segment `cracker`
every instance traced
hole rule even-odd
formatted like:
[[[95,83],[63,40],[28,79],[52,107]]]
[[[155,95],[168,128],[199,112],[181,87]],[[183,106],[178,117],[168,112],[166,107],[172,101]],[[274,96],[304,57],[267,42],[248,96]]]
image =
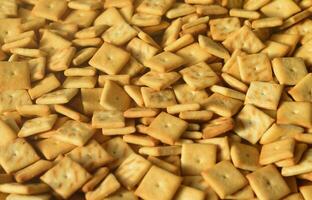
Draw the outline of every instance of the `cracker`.
[[[285,167],[282,168],[281,174],[284,176],[291,176],[308,173],[312,171],[311,166],[311,161],[312,151],[311,149],[307,149],[301,159],[296,165]]]
[[[203,138],[205,139],[214,137],[220,135],[229,131],[233,129],[234,127],[234,120],[231,118],[220,117],[213,120],[212,120],[208,123],[203,125],[202,132],[203,130]]]
[[[0,163],[2,167],[7,173],[11,173],[19,170],[30,165],[35,162],[39,160],[40,158],[32,147],[28,142],[23,139],[16,139],[16,140],[8,142],[3,146],[0,147]],[[26,154],[27,156],[24,155]]]
[[[143,98],[141,91],[141,87],[137,86],[130,85],[126,85],[125,87],[124,85],[124,89],[126,92],[134,101],[138,106],[142,106],[144,105]]]
[[[50,73],[52,74],[49,74],[43,79],[35,85],[30,89],[28,90],[29,94],[32,99],[35,99],[45,94],[50,92],[55,89],[59,87],[61,84],[57,78],[56,78],[54,74]]]
[[[269,0],[249,0],[245,2],[244,3],[243,8],[247,10],[257,10],[262,7],[266,4],[270,2]]]
[[[86,66],[88,67],[74,68],[75,67],[67,69],[64,71],[64,75],[67,76],[95,76],[96,74],[96,69],[92,67]]]
[[[295,138],[296,134],[301,133],[305,130],[301,127],[293,125],[285,124],[278,124],[274,123],[262,136],[259,142],[261,144],[266,144],[277,141],[277,140],[289,138]]]
[[[152,37],[148,34],[142,31],[141,30],[138,34],[138,37],[149,44],[159,49],[160,47]]]
[[[224,198],[228,195],[232,194],[247,185],[247,181],[243,175],[228,161],[222,161],[202,173],[202,175],[205,180],[213,189],[218,195],[220,198]]]
[[[163,156],[180,155],[181,153],[181,147],[179,146],[158,146],[154,147],[142,147],[139,149],[139,153],[151,156]]]
[[[148,67],[152,70],[159,72],[166,72],[171,71],[181,66],[184,62],[183,58],[170,52],[163,52],[161,53],[156,55],[144,61],[144,65]]]
[[[288,45],[289,46],[289,50],[287,55],[289,56],[293,53],[300,38],[300,36],[299,35],[287,34],[273,34],[272,36],[271,34],[270,40],[273,41]]]
[[[143,146],[156,146],[159,142],[159,141],[149,136],[135,134],[131,134],[129,135],[125,135],[123,136],[123,140],[128,143],[135,144]]]
[[[265,47],[265,46],[257,36],[252,32],[248,26],[244,25],[238,30],[229,35],[222,43],[225,48],[226,48],[231,52],[232,52],[236,49],[240,49],[248,53],[256,53],[258,52]]]
[[[0,146],[1,146],[13,141],[17,136],[16,132],[10,127],[8,123],[1,119],[0,120],[0,126],[2,137],[2,138],[0,142]]]
[[[246,95],[245,104],[252,104],[258,107],[267,109],[272,110],[276,110],[282,93],[283,87],[283,86],[278,84],[265,82],[253,81],[251,83]]]
[[[119,75],[100,75],[98,79],[98,83],[100,87],[103,87],[105,83],[106,80],[109,80],[117,82],[120,85],[129,85],[130,83],[130,75],[125,74],[121,74]]]
[[[125,120],[122,112],[117,110],[115,111],[94,111],[92,118],[92,127],[97,128],[120,128],[125,126]]]
[[[51,130],[57,118],[57,115],[55,114],[51,114],[51,115],[40,117],[25,121],[21,129],[18,134],[18,137],[26,137],[37,134],[43,132]]]
[[[96,84],[97,80],[97,77],[93,76],[81,76],[83,77],[69,76],[71,77],[67,77],[63,83],[63,88],[94,88]]]
[[[57,140],[52,138],[47,138],[49,139],[46,139],[38,141],[35,142],[34,145],[42,154],[47,160],[52,160],[56,158],[58,156],[66,153],[70,151],[75,148],[75,145],[74,145]]]
[[[25,195],[15,194],[11,194],[7,196],[7,200],[49,200],[51,197],[52,196],[48,194],[34,195]]]
[[[173,164],[158,158],[152,156],[148,156],[148,158],[147,159],[154,165],[161,168],[166,170],[170,172],[175,174],[179,174],[180,169],[175,165]]]
[[[191,199],[189,198],[196,200],[200,200],[205,198],[205,193],[202,191],[191,187],[185,186],[180,186],[180,187],[175,195],[174,199],[178,200],[182,200]]]
[[[93,23],[98,14],[98,11],[94,10],[72,10],[66,17],[64,21],[66,23],[73,24],[77,24],[78,26],[83,28],[88,27]]]
[[[288,45],[281,43],[273,41],[267,40],[265,43],[266,47],[260,51],[263,53],[267,54],[270,59],[273,59],[278,57],[282,57],[288,54],[288,53],[290,49]]]
[[[294,157],[295,143],[294,139],[289,138],[291,139],[286,139],[263,145],[260,153],[259,162],[261,165],[265,165],[269,164],[282,160]]]
[[[14,174],[15,180],[19,183],[25,182],[30,180],[42,174],[48,170],[53,167],[53,166],[52,162],[44,160],[39,160],[33,164],[19,171]]]
[[[132,189],[139,183],[151,166],[151,163],[147,160],[140,156],[136,154],[132,154],[124,160],[120,165],[115,172],[116,177],[120,182],[123,186],[130,190]]]
[[[198,37],[199,46],[205,49],[210,54],[223,59],[226,60],[228,60],[230,57],[230,55],[228,51],[220,44],[212,40],[211,38],[200,35]]]
[[[158,199],[158,196],[161,192],[162,196],[162,199],[167,200],[171,200],[180,185],[182,181],[182,179],[181,178],[155,166],[152,166],[143,179],[139,185],[135,192],[135,194],[142,198],[147,199],[155,200]]]
[[[239,110],[242,105],[242,102],[239,100],[224,96],[217,93],[215,93],[212,95],[205,101],[204,105],[206,109],[211,111],[221,116],[228,117],[230,117],[236,114]]]
[[[298,143],[295,145],[294,156],[291,158],[282,160],[275,163],[278,166],[285,167],[294,165],[298,163],[302,157],[303,154],[307,148],[308,147],[307,144],[302,143]]]
[[[270,17],[266,18],[255,20],[252,22],[252,28],[263,28],[274,27],[279,26],[283,24],[283,20],[281,18],[275,17]]]
[[[73,88],[71,89],[60,89],[43,95],[37,99],[36,98],[36,103],[39,104],[63,104],[67,103],[78,93],[78,89]]]
[[[259,19],[260,17],[260,13],[256,11],[252,11],[236,8],[232,8],[229,12],[229,14],[231,17],[235,17],[251,19]]]
[[[210,87],[210,89],[211,91],[222,95],[225,96],[236,99],[241,100],[245,100],[245,94],[242,93],[232,89],[225,87],[223,87],[218,85],[214,85]]]
[[[104,85],[104,87],[101,96],[100,103],[105,109],[112,110],[126,110],[130,105],[130,98],[124,90],[119,85],[112,81],[108,80],[107,80]]]
[[[129,41],[138,34],[137,31],[128,24],[126,23],[120,23],[111,27],[107,30],[106,30],[102,36],[103,40],[112,44],[120,46],[128,42]]]
[[[165,47],[169,45],[173,42],[177,40],[178,39],[178,35],[181,29],[182,25],[182,20],[179,18],[173,21],[172,22],[164,32],[161,43],[162,46]]]
[[[83,29],[75,33],[75,38],[83,39],[84,38],[92,38],[100,36],[102,33],[108,29],[108,26],[104,25],[96,25],[86,28]]]
[[[135,37],[128,43],[126,48],[134,57],[136,59],[140,62],[143,63],[147,60],[153,57],[159,50],[155,47],[142,40]]]
[[[125,75],[130,75],[128,76],[132,77],[143,71],[143,70],[145,67],[133,57],[131,56],[128,62],[123,68],[120,72],[120,74]]]
[[[132,16],[131,21],[131,23],[137,26],[142,27],[157,25],[159,24],[161,20],[161,16],[151,14],[143,13],[136,13]]]
[[[176,72],[169,72],[165,73],[152,71],[149,71],[139,78],[139,82],[155,90],[161,90],[167,88],[172,84],[177,81],[180,77],[180,74]],[[157,66],[159,66],[158,64]]]
[[[196,141],[199,143],[212,144],[217,146],[218,150],[217,155],[217,160],[219,161],[226,160],[230,160],[230,153],[229,140],[227,136],[223,136],[225,137],[219,137],[207,139],[199,140]]]
[[[171,115],[164,112],[162,112],[154,119],[150,125],[147,130],[149,135],[157,139],[158,139],[164,143],[173,145],[175,141],[177,141],[181,135],[187,128],[187,122],[184,121]]]
[[[94,111],[97,111],[104,110],[100,103],[100,99],[102,91],[102,88],[92,88],[88,89],[81,89],[81,93],[82,103],[84,113],[89,115],[93,114]]]
[[[206,61],[213,58],[213,56],[209,54],[208,52],[197,43],[193,43],[177,51],[176,54],[183,58],[184,58],[185,64],[189,65],[193,65],[198,63]]]
[[[159,91],[157,91],[147,87],[143,87],[142,86],[141,91],[145,106],[149,108],[165,108],[168,106],[175,105],[176,103],[175,95],[174,94],[172,90],[173,89],[166,89]]]
[[[261,167],[258,161],[259,159],[259,152],[257,148],[253,146],[245,144],[239,143],[234,143],[231,147],[231,158],[235,167],[245,170],[252,171],[254,171]]]
[[[18,6],[16,1],[12,0],[7,0],[9,1],[1,1],[2,6],[0,10],[0,12],[6,16],[16,16],[18,14],[17,11]]]
[[[45,71],[46,59],[45,57],[38,57],[40,58],[36,58],[28,60],[28,64],[30,71],[30,78],[32,82],[43,79],[45,75]]]
[[[130,54],[122,49],[113,45],[108,43],[104,43],[101,47],[94,55],[89,62],[90,65],[98,69],[99,70],[104,72],[108,74],[117,74],[128,61],[130,58]]]
[[[88,122],[89,120],[90,119],[86,116],[68,107],[61,105],[54,105],[54,108],[56,112],[68,117],[74,120],[81,122]]]
[[[64,0],[59,1],[55,0],[49,0],[47,1],[43,0],[39,0],[41,1],[37,1],[32,11],[32,12],[35,16],[45,18],[54,21],[58,21],[65,13],[67,9],[67,2]]]
[[[167,113],[171,114],[175,114],[186,111],[195,111],[200,109],[200,105],[195,103],[196,104],[180,104],[174,105],[167,107]]]
[[[184,80],[192,89],[196,90],[200,90],[215,84],[219,81],[217,74],[213,71],[209,65],[203,62],[201,62],[186,68],[182,69],[180,72],[182,75]]]
[[[0,91],[8,90],[29,89],[30,87],[30,71],[28,66],[26,62],[6,62],[2,61],[1,63],[0,61],[0,86]]]
[[[104,148],[115,160],[111,166],[111,167],[115,167],[120,165],[129,155],[133,153],[133,151],[129,145],[125,142],[123,141],[121,137],[115,137],[111,139],[102,144],[102,145]]]
[[[119,128],[108,128],[102,129],[102,134],[105,135],[124,135],[134,133],[136,131],[135,122],[135,121],[131,119],[131,120],[126,121],[126,123],[125,127]]]
[[[82,188],[82,191],[86,193],[86,192],[94,190],[99,183],[109,174],[109,169],[107,167],[104,167],[97,169],[95,173],[94,173],[92,178],[90,180],[86,182]]]
[[[139,12],[141,12],[156,15],[161,15],[165,14],[167,10],[171,7],[174,2],[173,0],[169,0],[157,1],[155,2],[147,0],[143,0],[141,4],[138,6],[136,10]]]
[[[312,194],[312,187],[309,185],[305,185],[307,186],[302,186],[298,189],[300,189],[300,192],[304,198],[304,199],[308,199],[311,198]]]
[[[133,118],[148,117],[152,117],[156,116],[159,112],[159,110],[158,109],[146,108],[136,107],[132,107],[134,108],[131,108],[127,110],[123,113],[123,116],[127,118]]]
[[[110,174],[106,176],[106,177],[101,183],[94,191],[90,191],[86,193],[86,199],[89,200],[99,200],[104,198],[108,196],[116,191],[120,188],[120,184],[117,180],[115,176],[111,173]]]
[[[40,40],[40,42],[39,49],[40,49],[46,52],[50,55],[52,55],[58,51],[63,49],[68,48],[71,46],[71,42],[65,39],[59,35],[50,31],[46,29],[45,29]],[[58,60],[61,60],[61,58],[58,58]]]
[[[261,54],[253,54],[245,56],[238,56],[238,63],[241,77],[243,81],[249,83],[253,81],[270,81],[273,79],[272,76],[272,71],[270,61],[266,54],[265,54],[259,53]]]
[[[242,138],[248,141],[253,144],[254,144],[260,139],[263,134],[271,125],[274,121],[274,119],[260,110],[251,105],[248,104],[244,106],[244,107],[236,117],[235,120],[236,125],[234,129],[234,133],[235,132]]]
[[[197,9],[193,6],[189,4],[183,3],[179,3],[177,2],[173,4],[172,8],[167,11],[166,16],[166,17],[170,19],[179,17],[187,15],[195,12],[196,10]]]
[[[240,29],[240,22],[238,18],[234,17],[229,17],[227,18],[213,19],[209,21],[209,24],[212,38],[214,39],[212,40],[222,41],[226,39],[230,34]]]
[[[311,121],[312,115],[311,113],[312,105],[310,102],[289,102],[285,101],[280,105],[277,111],[277,123],[282,124],[290,124],[302,126],[308,128],[312,126],[312,119]]]
[[[58,140],[68,143],[78,146],[82,146],[92,137],[94,133],[94,129],[92,129],[90,125],[80,122],[72,120],[70,120],[66,122],[59,128],[58,128],[56,133],[53,137],[57,139]]]
[[[282,58],[277,58],[273,59],[272,64],[273,70],[276,77],[280,84],[291,85],[295,85],[307,75],[307,71],[306,67],[302,58],[289,57],[286,57]]]
[[[222,69],[222,72],[225,72],[230,75],[237,79],[241,80],[240,70],[238,65],[238,61],[237,60],[238,56],[243,56],[247,55],[247,54],[239,49],[235,49],[232,54],[230,59],[226,62],[225,63]]]
[[[194,41],[194,39],[192,35],[190,34],[185,34],[179,38],[166,46],[164,49],[164,51],[169,51],[174,52],[184,47],[193,43]]]
[[[91,175],[83,168],[80,165],[69,158],[65,157],[52,168],[48,171],[42,176],[41,175],[40,179],[47,184],[59,195],[63,198],[65,199],[69,197],[81,187],[85,183],[91,178]]]
[[[120,22],[125,22],[125,21],[119,12],[116,8],[112,7],[113,8],[108,8],[97,17],[94,21],[94,25],[104,25],[113,26],[115,24],[122,23]],[[110,19],[114,19],[113,21]]]
[[[308,101],[312,102],[312,94],[311,90],[312,80],[312,73],[309,73],[303,78],[292,88],[287,92],[292,96],[295,101]]]
[[[289,1],[277,0],[278,1],[271,2],[264,6],[260,9],[263,14],[270,17],[280,17],[284,19],[285,19],[300,11],[301,10],[299,6],[294,2],[293,1]]]
[[[112,161],[113,161],[113,157],[106,152],[102,146],[97,142],[94,140],[89,141],[85,146],[76,148],[67,154],[65,155],[70,158],[74,161],[78,163],[83,167],[86,169],[91,171],[100,167]]]
[[[25,195],[39,194],[44,193],[49,191],[49,187],[46,184],[42,183],[32,183],[28,184],[12,183],[3,183],[5,184],[0,184],[0,192],[7,193],[11,193]]]
[[[203,104],[208,97],[208,95],[206,91],[204,90],[194,90],[187,84],[177,84],[179,85],[174,85],[173,90],[178,102],[181,103],[197,103],[201,105]]]
[[[285,196],[290,193],[290,190],[285,181],[279,172],[274,165],[269,165],[259,169],[254,172],[247,175],[246,177],[248,180],[253,190],[260,199],[279,199]]]
[[[203,121],[208,121],[212,118],[213,114],[211,111],[205,110],[202,110],[198,111],[184,111],[180,112],[179,117],[180,118],[186,120]]]
[[[183,144],[182,146],[181,159],[181,163],[182,171],[183,175],[200,175],[202,171],[206,170],[211,167],[215,165],[217,157],[217,148],[215,145],[211,144]]]
[[[244,83],[232,76],[226,73],[222,73],[221,76],[226,83],[231,87],[242,92],[246,92],[248,90],[248,86]]]
[[[49,56],[47,63],[47,68],[51,70],[52,71],[62,71],[68,69],[73,58],[74,58],[76,51],[77,50],[73,47],[68,47],[60,49],[56,52],[55,52]]]
[[[97,48],[91,47],[87,48],[84,48],[77,52],[72,61],[72,63],[76,66],[81,64],[89,60],[94,54],[97,50]]]
[[[68,3],[68,7],[72,9],[83,10],[93,10],[101,8],[101,6],[102,6],[100,2],[94,1],[81,1],[77,0],[79,1],[73,1]]]

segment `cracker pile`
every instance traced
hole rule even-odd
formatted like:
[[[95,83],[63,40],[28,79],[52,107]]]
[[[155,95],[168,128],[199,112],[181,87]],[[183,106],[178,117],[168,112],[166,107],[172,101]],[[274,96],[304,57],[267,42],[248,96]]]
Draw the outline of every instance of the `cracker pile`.
[[[216,200],[220,199],[253,200],[312,200],[312,0],[302,0],[111,0],[0,0],[0,200],[45,200],[60,199],[83,200]]]

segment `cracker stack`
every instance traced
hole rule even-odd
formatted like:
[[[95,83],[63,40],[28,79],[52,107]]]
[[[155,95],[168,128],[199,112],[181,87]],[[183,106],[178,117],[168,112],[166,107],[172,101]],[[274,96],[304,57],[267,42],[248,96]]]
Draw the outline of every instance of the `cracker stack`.
[[[312,200],[312,0],[79,0],[0,0],[0,200],[84,200],[216,200],[220,199],[249,200]]]

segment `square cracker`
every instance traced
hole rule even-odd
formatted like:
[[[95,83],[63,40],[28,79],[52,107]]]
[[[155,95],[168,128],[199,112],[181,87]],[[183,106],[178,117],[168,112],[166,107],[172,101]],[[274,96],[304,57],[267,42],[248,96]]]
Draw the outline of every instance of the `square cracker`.
[[[40,42],[39,49],[44,51],[48,53],[50,55],[52,55],[63,49],[68,48],[70,47],[72,43],[59,35],[46,29],[45,29],[40,40]]]
[[[249,83],[253,81],[269,81],[273,80],[270,60],[266,54],[265,54],[259,53],[261,54],[254,54],[242,56],[238,56],[237,58],[240,74],[242,81]]]
[[[103,88],[81,88],[81,96],[82,100],[83,112],[88,115],[92,115],[94,111],[97,111],[104,110],[100,103],[100,99]]]
[[[173,86],[174,93],[176,97],[178,102],[183,104],[194,103],[203,104],[208,97],[207,91],[203,89],[201,90],[194,90],[187,84],[179,84]]]
[[[246,179],[247,178],[253,190],[256,194],[259,199],[280,199],[290,193],[290,190],[287,184],[279,172],[274,165],[269,165],[255,171],[255,172],[248,174],[247,173]]]
[[[158,139],[164,143],[173,145],[175,141],[177,141],[185,130],[187,129],[188,125],[188,123],[181,119],[171,115],[164,112],[162,112],[154,119],[150,125],[147,130],[147,133],[151,136],[157,139]]]
[[[149,108],[165,108],[168,106],[175,105],[176,103],[175,95],[174,94],[172,90],[173,89],[166,89],[158,91],[152,89],[147,87],[142,87],[141,90],[142,95],[145,106]]]
[[[260,9],[263,14],[269,17],[279,17],[285,19],[301,11],[300,7],[295,3],[297,2],[290,1],[280,0],[276,0],[272,2],[271,2],[264,6]]]
[[[31,99],[27,91],[25,90],[5,90],[7,91],[0,92],[0,113],[2,113],[8,111],[14,111],[16,110],[16,106],[25,105],[31,105],[32,103]]]
[[[239,110],[243,104],[243,102],[239,100],[216,93],[214,93],[207,99],[206,100],[203,104],[206,109],[211,111],[221,116],[226,117],[230,117],[236,114]]]
[[[241,137],[253,144],[257,143],[257,142],[261,137],[265,131],[269,128],[274,121],[274,119],[269,116],[262,111],[253,106],[253,105],[248,104],[244,106],[244,107],[236,117],[235,120],[236,127],[235,125],[234,132],[235,132]]]
[[[186,200],[190,199],[195,200],[201,200],[205,199],[206,194],[205,193],[205,192],[198,189],[191,187],[181,185],[179,189],[175,195],[174,199],[177,200]]]
[[[185,68],[180,71],[183,77],[183,79],[192,89],[196,90],[200,90],[211,86],[215,84],[219,81],[219,79],[216,73],[212,70],[210,66],[204,62],[201,62],[194,65]]]
[[[92,129],[90,125],[88,124],[72,120],[68,120],[68,121],[64,123],[61,127],[57,129],[57,132],[52,136],[58,140],[68,143],[78,146],[83,146],[93,135],[95,131],[96,130]]]
[[[111,194],[115,192],[120,188],[120,184],[117,180],[115,176],[111,173],[105,177],[105,178],[99,185],[95,190],[87,192],[85,196],[86,196],[86,200],[99,200],[103,199]]]
[[[18,34],[22,32],[21,28],[20,27],[21,23],[21,19],[17,18],[2,18],[4,19],[0,19],[0,43],[2,44],[4,42],[4,38],[7,37],[13,36]]]
[[[32,12],[35,16],[45,18],[54,21],[58,21],[63,15],[66,12],[67,8],[67,4],[66,0],[38,0],[32,10]]]
[[[206,170],[211,167],[215,165],[217,158],[217,146],[212,144],[206,144],[202,143],[204,144],[182,144],[181,161],[182,174],[185,175],[200,175],[202,171]]]
[[[97,16],[98,15],[98,11],[94,10],[72,10],[66,17],[64,21],[64,23],[73,24],[79,25],[77,26],[80,27],[84,28],[88,27],[92,24],[94,20]]]
[[[102,71],[108,74],[116,74],[121,71],[124,66],[128,61],[130,58],[130,54],[122,49],[109,43],[105,42],[89,61],[89,64],[94,67],[101,71]]]
[[[18,134],[19,137],[26,137],[37,134],[43,132],[51,130],[57,118],[57,115],[55,114],[51,114],[51,115],[34,118],[29,120],[25,121],[21,129]]]
[[[279,103],[280,99],[283,89],[283,85],[281,85],[273,83],[266,82],[253,81],[250,85],[247,92],[244,104],[252,104],[258,107],[271,110],[276,110]]]
[[[306,150],[301,159],[298,163],[292,166],[284,167],[283,167],[281,172],[283,176],[289,177],[287,176],[303,175],[312,171],[312,149],[310,148]]]
[[[198,143],[212,144],[217,146],[217,161],[228,160],[230,160],[230,148],[228,136],[223,136],[225,137],[219,137],[211,138],[207,139],[197,140]]]
[[[176,72],[170,72],[164,73],[152,71],[149,71],[139,78],[139,82],[155,90],[159,90],[157,91],[164,89],[168,87],[175,82],[180,78],[180,74]]]
[[[248,53],[256,53],[258,52],[265,47],[265,46],[259,38],[252,31],[248,26],[244,25],[243,27],[229,35],[222,43],[230,52],[232,52],[236,49],[240,49]]]
[[[36,104],[63,104],[67,103],[77,94],[79,90],[75,88],[71,88],[69,89],[60,89],[43,95],[37,99],[36,100]]]
[[[49,192],[49,187],[44,183],[34,183],[24,184],[16,183],[12,182],[14,183],[4,183],[0,185],[0,192],[7,193],[19,194],[24,195],[41,194],[47,192]],[[5,199],[9,199],[11,198],[7,198]]]
[[[161,195],[163,200],[168,200],[172,199],[175,193],[178,189],[182,181],[182,178],[162,169],[155,166],[152,166],[143,179],[139,185],[135,192],[136,195],[144,199],[154,200],[158,200],[159,198],[160,193]]]
[[[126,48],[128,52],[130,52],[134,57],[136,59],[141,63],[143,64],[146,60],[152,58],[159,50],[155,47],[140,39],[135,37],[128,43]]]
[[[261,149],[260,155],[259,162],[261,165],[265,165],[269,164],[282,160],[294,157],[295,145],[295,140],[291,138],[289,138],[287,139],[281,140],[267,144],[263,145]]]
[[[113,157],[106,152],[104,148],[96,141],[94,140],[89,141],[85,146],[76,148],[67,154],[65,155],[70,158],[74,161],[78,163],[83,167],[86,169],[91,171],[100,167],[112,161]]]
[[[282,58],[276,58],[272,60],[272,65],[274,73],[276,77],[280,84],[290,85],[294,85],[296,84],[307,75],[308,72],[303,59],[302,58],[290,57],[284,57]]]
[[[216,42],[212,39],[210,37],[202,36],[204,35],[199,35],[198,37],[199,45],[209,53],[212,55],[217,56],[215,57],[221,58],[225,60],[228,60],[230,57],[230,55],[228,51],[220,44]]]
[[[174,2],[173,0],[158,0],[154,1],[148,0],[143,0],[141,4],[137,7],[137,11],[140,12],[156,15],[161,15],[165,14],[167,10],[171,7]]]
[[[312,73],[309,73],[302,79],[292,88],[287,92],[293,97],[295,101],[303,101],[312,102]]]
[[[253,146],[245,144],[239,143],[234,143],[231,147],[231,158],[233,163],[235,167],[245,170],[252,171],[254,171],[260,167],[259,161],[259,152],[257,148]]]
[[[97,128],[120,128],[125,126],[125,120],[123,114],[123,112],[116,110],[114,111],[94,111],[92,119],[92,127]]]
[[[312,103],[310,102],[296,102],[284,101],[286,102],[282,102],[277,111],[277,123],[280,124],[290,124],[302,126],[307,128],[311,128],[312,126]]]
[[[40,158],[32,147],[26,140],[19,138],[15,140],[10,142],[9,142],[3,146],[0,147],[0,163],[2,167],[7,173],[11,173],[19,170],[32,164],[40,159]]]
[[[160,72],[166,72],[171,71],[179,67],[183,64],[184,64],[184,59],[181,57],[173,53],[169,52],[163,52],[161,53],[156,55],[144,61],[144,65],[152,70]]]
[[[241,25],[240,24],[239,18],[233,17],[228,17],[226,18],[219,18],[210,20],[209,23],[211,34],[211,35],[214,40],[221,41],[225,40],[232,33],[240,29]]]
[[[120,23],[115,25],[111,27],[103,33],[102,37],[105,42],[108,42],[112,44],[120,46],[120,45],[124,45],[126,43],[138,34],[137,30],[131,27],[128,23],[124,22],[125,23]]]
[[[131,101],[130,97],[128,95],[124,90],[123,88],[113,81],[109,80],[106,80],[102,92],[100,102],[101,106],[105,108],[103,109],[110,110],[121,110],[123,111],[129,108]]]
[[[116,170],[115,173],[116,178],[120,181],[121,184],[129,190],[133,189],[141,180],[149,169],[150,169],[151,165],[151,163],[143,157],[137,154],[132,153],[134,154],[129,155],[120,165]]]
[[[248,182],[245,177],[241,174],[239,170],[234,167],[230,161],[222,161],[217,164],[202,173],[202,175],[204,179],[212,188],[218,195],[222,199],[231,194],[241,189],[248,184]]]
[[[42,176],[41,175],[40,179],[47,184],[58,194],[63,198],[66,199],[69,197],[87,182],[91,177],[91,175],[82,167],[77,163],[67,157],[65,157],[56,165],[48,171]]]
[[[7,90],[29,89],[31,87],[30,82],[30,71],[27,62],[7,62],[4,61],[0,62],[0,92],[6,90]]]
[[[201,46],[197,43],[193,43],[177,51],[176,54],[183,58],[185,62],[185,64],[189,65],[193,65],[198,63],[201,62],[208,61],[214,59],[215,57],[208,53],[207,52],[204,48],[200,47]]]

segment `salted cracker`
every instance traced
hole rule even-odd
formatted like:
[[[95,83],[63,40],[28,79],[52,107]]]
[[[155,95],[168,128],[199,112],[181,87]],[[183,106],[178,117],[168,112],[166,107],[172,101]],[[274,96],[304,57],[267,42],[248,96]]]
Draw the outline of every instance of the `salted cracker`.
[[[92,121],[92,127],[97,128],[120,128],[125,126],[125,120],[122,112],[117,110],[112,110],[114,111],[95,111],[93,112]]]
[[[64,0],[59,1],[57,0],[49,0],[47,1],[43,0],[39,0],[41,1],[37,1],[32,11],[32,12],[35,16],[45,18],[54,21],[58,21],[65,13],[67,9],[67,2]]]
[[[155,90],[161,90],[171,86],[170,85],[174,83],[181,77],[179,73],[175,72],[162,72],[150,71],[146,73],[139,78],[139,82]]]
[[[14,183],[6,183],[0,184],[0,192],[7,193],[12,193],[24,195],[30,195],[41,194],[49,191],[49,188],[47,184],[43,183],[32,183],[24,184],[16,183],[12,182]]]
[[[38,161],[27,167],[21,170],[17,171],[14,175],[15,180],[19,183],[22,183],[30,180],[42,174],[48,170],[53,167],[53,163],[49,161],[45,160],[38,160]]]
[[[62,89],[56,90],[52,92],[45,94],[40,97],[36,99],[36,103],[39,104],[63,104],[67,103],[78,93],[78,89],[73,88],[71,89]]]
[[[311,90],[312,78],[312,73],[309,73],[304,77],[292,88],[287,92],[292,96],[292,98],[296,101],[308,101],[312,102],[312,94]]]
[[[188,84],[177,84],[173,86],[174,93],[178,102],[181,103],[199,103],[197,104],[203,105],[205,101],[208,97],[208,92],[207,94],[206,90],[195,90],[191,88]]]
[[[18,137],[26,137],[37,134],[43,132],[51,130],[57,118],[57,115],[55,114],[51,114],[51,115],[40,117],[35,118],[25,121],[18,134]]]
[[[254,171],[260,168],[259,159],[259,152],[257,148],[253,146],[245,144],[239,143],[234,143],[231,147],[231,158],[234,165],[236,167],[240,169],[251,171]]]
[[[220,117],[215,119],[214,119],[203,125],[202,132],[203,130],[203,138],[205,139],[212,138],[225,133],[233,129],[234,127],[234,121],[232,118]]]
[[[168,106],[175,105],[176,103],[176,101],[174,93],[172,90],[173,89],[166,89],[159,91],[157,91],[147,87],[142,87],[141,90],[142,95],[145,106],[149,108],[165,108]]]

